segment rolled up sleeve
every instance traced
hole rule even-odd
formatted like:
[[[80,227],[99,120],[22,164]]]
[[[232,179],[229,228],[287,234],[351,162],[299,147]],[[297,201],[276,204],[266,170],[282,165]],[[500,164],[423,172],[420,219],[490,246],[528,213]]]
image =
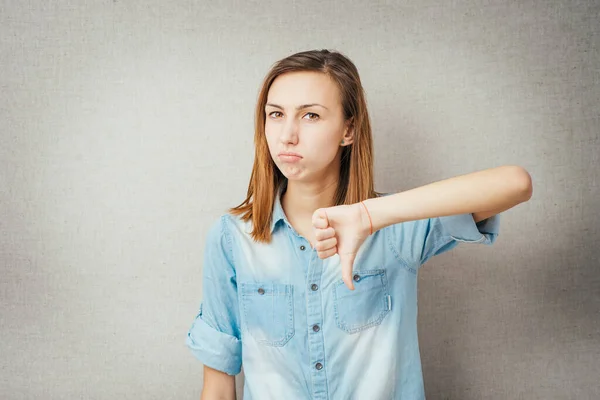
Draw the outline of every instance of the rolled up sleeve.
[[[237,283],[232,250],[232,239],[227,226],[227,216],[224,216],[210,228],[207,238],[204,255],[203,276],[203,298],[200,309],[187,334],[186,344],[190,349],[195,357],[208,367],[233,375],[238,374],[241,370],[242,345],[239,326],[239,311],[237,291]]]
[[[217,370],[224,372],[230,375],[237,375],[241,369],[241,341],[236,337],[220,331],[214,328],[202,319],[202,305],[200,311],[188,333],[186,344],[191,350],[194,356],[205,365]]]
[[[461,242],[468,243],[491,245],[495,242],[499,233],[500,215],[496,215],[485,220],[475,223],[472,214],[465,214],[434,218],[422,221],[424,234],[423,250],[421,256],[421,264],[425,263],[429,258],[443,253],[450,250],[455,247]]]
[[[493,244],[498,234],[499,228],[499,214],[485,220],[475,223],[471,213],[447,217],[442,217],[439,219],[446,234],[452,239],[459,241],[472,243]]]
[[[471,213],[403,222],[390,227],[389,243],[396,256],[409,266],[410,270],[414,272],[432,257],[451,250],[460,243],[470,243],[491,245],[495,242],[499,233],[500,221],[500,215],[498,214],[476,224]]]

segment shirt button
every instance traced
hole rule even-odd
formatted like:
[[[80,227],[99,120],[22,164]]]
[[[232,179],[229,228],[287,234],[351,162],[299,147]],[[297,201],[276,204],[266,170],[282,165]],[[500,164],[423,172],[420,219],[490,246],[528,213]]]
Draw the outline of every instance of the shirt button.
[[[357,282],[360,280],[360,275],[357,274],[353,276],[353,280]]]
[[[314,332],[319,332],[320,330],[320,329],[319,325],[314,325],[312,328]]]
[[[316,284],[312,284],[311,286],[311,290],[313,291],[317,291],[318,289],[318,285]]]
[[[316,363],[315,367],[317,370],[321,370],[323,369],[323,365],[320,363]]]
[[[306,248],[304,245],[301,245],[300,248],[300,250],[304,251]]]
[[[264,295],[265,291],[263,288],[260,288],[259,287],[258,292],[260,295]]]

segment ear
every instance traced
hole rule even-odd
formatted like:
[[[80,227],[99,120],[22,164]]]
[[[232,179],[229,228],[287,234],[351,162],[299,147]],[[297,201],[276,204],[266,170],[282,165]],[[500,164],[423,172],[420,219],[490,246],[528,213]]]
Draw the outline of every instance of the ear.
[[[343,145],[349,145],[353,143],[354,141],[354,118],[352,117],[345,122],[345,126],[343,138]]]

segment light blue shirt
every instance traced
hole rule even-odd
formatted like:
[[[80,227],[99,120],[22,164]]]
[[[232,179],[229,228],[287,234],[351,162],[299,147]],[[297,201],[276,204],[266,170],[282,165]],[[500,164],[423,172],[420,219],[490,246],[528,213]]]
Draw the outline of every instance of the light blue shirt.
[[[492,244],[498,235],[499,215],[476,224],[470,214],[420,220],[391,225],[370,235],[360,249],[354,264],[354,291],[348,290],[341,278],[341,268],[338,254],[322,261],[308,241],[297,233],[287,220],[278,195],[271,224],[272,242],[268,244],[256,243],[250,238],[251,224],[228,214],[221,217],[210,229],[205,248],[203,274],[203,302],[187,336],[187,344],[197,358],[207,366],[233,375],[239,373],[243,363],[245,376],[244,399],[384,400],[389,399],[425,399],[417,332],[417,276],[420,266],[432,257],[454,248],[459,242]]]

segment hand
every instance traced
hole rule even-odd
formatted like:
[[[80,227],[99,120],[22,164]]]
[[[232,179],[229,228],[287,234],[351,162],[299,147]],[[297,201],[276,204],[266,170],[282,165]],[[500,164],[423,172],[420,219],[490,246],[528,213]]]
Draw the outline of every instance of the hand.
[[[365,206],[358,203],[350,205],[345,205],[319,209],[314,212],[312,219],[313,226],[315,230],[316,243],[314,245],[320,259],[325,259],[337,253],[339,255],[342,268],[342,278],[347,287],[351,290],[355,290],[352,279],[353,265],[359,249],[370,233],[370,225],[366,215]]]

